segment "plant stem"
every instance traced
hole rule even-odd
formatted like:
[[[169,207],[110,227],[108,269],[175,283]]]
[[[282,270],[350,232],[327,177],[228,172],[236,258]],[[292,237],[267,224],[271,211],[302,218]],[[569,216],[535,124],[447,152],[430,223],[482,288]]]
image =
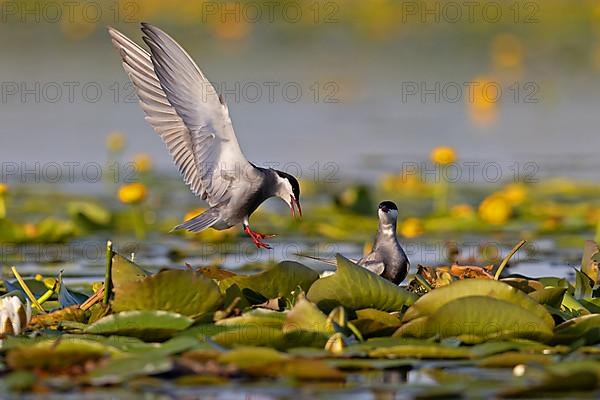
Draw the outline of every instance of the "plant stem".
[[[144,215],[143,211],[139,205],[133,205],[131,211],[132,213],[133,225],[136,238],[141,240],[145,239],[146,233],[146,228],[144,219]]]
[[[32,303],[33,306],[40,311],[40,312],[45,314],[46,312],[43,308],[39,303],[29,288],[26,284],[21,276],[18,272],[15,266],[12,266],[11,269],[13,274],[17,280],[23,290]]]
[[[109,303],[110,295],[112,288],[112,266],[113,246],[111,241],[108,240],[106,250],[106,265],[105,276],[104,291],[103,304],[107,305]]]
[[[521,240],[511,251],[503,260],[497,270],[494,277],[495,280],[498,280],[503,270],[506,266],[511,257],[526,243],[526,240]]]
[[[440,181],[435,183],[434,190],[434,210],[436,214],[441,215],[446,215],[448,211],[449,189],[449,184],[443,177]],[[437,165],[437,171],[440,172],[441,170],[441,166]]]
[[[4,195],[0,195],[0,219],[4,219],[6,216],[6,200]]]

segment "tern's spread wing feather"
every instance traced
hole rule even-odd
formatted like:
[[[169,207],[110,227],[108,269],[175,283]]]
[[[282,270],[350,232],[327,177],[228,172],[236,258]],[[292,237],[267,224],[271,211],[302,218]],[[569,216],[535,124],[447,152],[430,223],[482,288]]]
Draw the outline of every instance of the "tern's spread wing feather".
[[[229,117],[227,107],[222,103],[212,86],[186,52],[169,36],[157,28],[143,23],[144,40],[150,48],[151,55],[117,30],[109,28],[113,44],[119,50],[124,66],[135,88],[147,120],[162,138],[185,181],[193,193],[207,200],[211,207],[229,199],[232,182],[240,175],[225,172],[227,171],[244,171],[249,165],[240,148]]]

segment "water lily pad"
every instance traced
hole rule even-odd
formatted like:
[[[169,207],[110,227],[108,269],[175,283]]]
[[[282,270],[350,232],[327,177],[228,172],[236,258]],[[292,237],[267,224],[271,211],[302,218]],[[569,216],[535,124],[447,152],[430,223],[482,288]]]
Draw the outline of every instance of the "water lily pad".
[[[352,322],[364,337],[383,336],[387,336],[393,334],[396,329],[401,325],[401,320],[398,318],[386,312],[373,309],[356,310],[357,319],[353,320]]]
[[[205,277],[201,274],[193,271],[173,270],[166,270],[138,281],[126,283],[115,288],[115,297],[112,303],[112,309],[117,312],[135,310],[160,310],[172,312],[194,317],[211,316],[214,311],[218,309],[222,302],[221,292],[213,280]]]
[[[580,270],[575,270],[576,277],[575,288],[573,295],[575,299],[579,300],[580,299],[592,296],[593,287],[596,282],[591,278],[584,272]]]
[[[600,342],[600,314],[589,314],[566,321],[559,325],[555,328],[553,342],[558,343],[569,343],[582,338],[586,344],[592,344]]]
[[[252,325],[237,325],[235,328],[221,332],[213,336],[212,340],[221,345],[227,347],[232,347],[241,345],[250,346],[264,346],[278,348],[277,343],[279,343],[283,340],[284,334],[280,328],[275,328],[270,326]]]
[[[172,369],[174,363],[170,358],[162,356],[145,356],[137,356],[110,360],[107,364],[93,370],[88,376],[90,383],[94,385],[100,385],[115,384],[127,381],[134,377],[144,375],[152,375],[166,372]]]
[[[150,274],[133,262],[117,253],[113,253],[112,260],[112,282],[113,288],[119,287],[126,283],[139,281],[147,277]]]
[[[325,334],[333,334],[335,331],[332,325],[328,323],[326,315],[319,310],[317,306],[304,298],[300,298],[293,307],[287,314],[283,327],[284,332],[300,331],[315,332],[319,332]]]
[[[281,328],[286,318],[286,314],[282,312],[262,309],[255,309],[236,317],[227,318],[216,322],[216,325],[223,325],[233,327],[256,326],[265,326],[277,328]]]
[[[424,316],[431,315],[446,304],[454,300],[468,296],[487,296],[490,298],[502,300],[509,302],[531,312],[544,321],[546,326],[554,327],[554,320],[544,307],[539,304],[533,299],[521,291],[505,283],[493,280],[470,279],[468,280],[461,280],[431,291],[420,298],[406,311],[402,320],[406,322]]]
[[[494,368],[512,368],[517,365],[521,364],[532,365],[547,365],[554,362],[552,356],[541,354],[535,354],[511,351],[500,354],[496,354],[482,359],[477,365],[481,367]]]
[[[386,311],[399,311],[403,306],[412,304],[416,298],[415,294],[409,292],[387,280],[354,263],[338,254],[337,259],[337,270],[333,275],[321,278],[311,286],[306,298],[314,303],[325,312],[329,312],[339,305],[352,310],[371,308]]]
[[[538,302],[540,304],[548,305],[555,308],[560,308],[563,301],[564,296],[567,290],[566,288],[547,287],[547,288],[540,289],[530,293],[528,295]]]
[[[466,359],[472,357],[469,349],[462,347],[450,347],[444,346],[434,343],[428,344],[410,344],[393,346],[389,347],[376,348],[368,352],[370,357],[377,358],[407,358],[430,359]]]
[[[16,347],[9,350],[6,360],[7,364],[13,369],[41,369],[55,372],[62,369],[75,365],[81,365],[90,360],[97,360],[108,356],[115,353],[117,350],[106,345],[83,339],[74,338],[70,340],[55,339],[39,341],[29,345]]]
[[[68,214],[74,218],[78,224],[84,224],[87,226],[92,227],[107,226],[111,220],[111,215],[109,211],[101,205],[92,202],[76,201],[68,203],[67,208]]]
[[[337,381],[345,379],[345,374],[341,371],[323,361],[310,359],[295,358],[283,361],[276,362],[258,367],[247,369],[246,372],[256,376],[283,377],[299,380],[310,381]]]
[[[86,329],[86,333],[106,335],[112,335],[133,336],[148,341],[158,341],[166,339],[174,334],[191,326],[194,320],[190,318],[180,314],[163,311],[127,311],[107,316],[95,322]]]
[[[277,298],[281,297],[286,298],[290,298],[291,292],[295,291],[300,287],[303,291],[307,291],[313,283],[317,280],[319,276],[317,272],[299,263],[291,261],[283,261],[272,268],[259,274],[251,275],[236,275],[220,280],[219,285],[224,292],[231,285],[236,284],[241,289],[242,293],[251,295],[253,292],[261,296],[261,300]]]
[[[283,353],[270,348],[262,347],[255,347],[243,346],[221,354],[217,359],[218,362],[224,364],[232,364],[241,369],[254,368],[268,365],[276,362],[280,362],[289,359],[289,356]]]
[[[479,343],[485,340],[509,338],[513,339],[522,338],[543,341],[547,341],[552,335],[552,325],[531,311],[509,302],[486,296],[469,296],[455,299],[440,307],[436,312],[425,319],[421,326],[421,330],[411,330],[410,335],[423,338],[431,337],[446,338],[456,337],[466,343]]]

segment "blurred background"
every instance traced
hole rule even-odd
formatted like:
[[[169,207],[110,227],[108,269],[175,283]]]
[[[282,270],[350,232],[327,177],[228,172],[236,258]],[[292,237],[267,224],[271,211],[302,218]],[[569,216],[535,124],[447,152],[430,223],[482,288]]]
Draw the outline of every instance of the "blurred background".
[[[2,97],[0,135],[1,180],[5,185],[5,243],[93,241],[116,235],[156,241],[163,250],[148,254],[161,265],[171,262],[173,254],[198,254],[198,243],[229,241],[231,236],[180,237],[183,241],[169,244],[168,229],[200,205],[181,183],[162,142],[147,123],[105,28],[110,24],[141,44],[140,21],[154,23],[172,35],[192,56],[228,104],[240,143],[250,161],[284,169],[301,177],[307,205],[307,221],[300,226],[292,225],[275,199],[254,222],[266,229],[290,229],[283,239],[318,247],[326,240],[337,250],[358,254],[374,232],[376,202],[387,197],[401,204],[400,232],[415,248],[414,261],[435,264],[453,261],[446,243],[472,234],[475,252],[463,262],[489,263],[523,237],[535,240],[535,257],[546,251],[545,266],[558,245],[579,249],[585,239],[594,237],[600,218],[598,199],[599,142],[600,1],[569,0],[468,2],[376,0],[367,2],[347,0],[209,1],[5,1],[0,2]],[[482,243],[497,243],[493,258],[480,257]],[[21,262],[23,253],[13,249],[3,262]],[[69,226],[39,228],[49,217]],[[422,246],[428,240],[438,245],[430,258]],[[579,256],[566,252],[560,259],[563,267]],[[131,201],[123,189],[138,190]]]

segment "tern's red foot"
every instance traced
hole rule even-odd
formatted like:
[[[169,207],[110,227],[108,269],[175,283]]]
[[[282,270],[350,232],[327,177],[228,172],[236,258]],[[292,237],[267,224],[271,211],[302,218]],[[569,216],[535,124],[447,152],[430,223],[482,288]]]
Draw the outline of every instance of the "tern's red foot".
[[[261,239],[270,238],[276,236],[274,235],[270,235],[262,234],[257,232],[253,232],[249,227],[250,226],[245,226],[244,228],[244,232],[248,234],[257,248],[271,249],[272,247],[268,244],[262,241]]]

